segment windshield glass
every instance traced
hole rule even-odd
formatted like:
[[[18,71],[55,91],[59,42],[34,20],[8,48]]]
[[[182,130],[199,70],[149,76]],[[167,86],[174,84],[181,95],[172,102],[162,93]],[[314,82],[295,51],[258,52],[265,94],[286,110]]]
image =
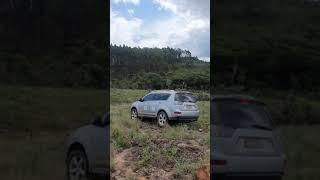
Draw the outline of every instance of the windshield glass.
[[[272,128],[271,120],[268,113],[263,105],[261,105],[254,103],[243,103],[236,101],[221,101],[217,107],[218,109],[218,123],[235,129],[239,128],[256,129],[260,129],[271,130]]]
[[[194,96],[193,97],[191,93],[176,93],[175,97],[175,101],[184,102],[190,102],[194,103],[196,102],[196,98]]]
[[[153,100],[167,100],[170,96],[172,94],[166,93],[158,93],[154,95]]]

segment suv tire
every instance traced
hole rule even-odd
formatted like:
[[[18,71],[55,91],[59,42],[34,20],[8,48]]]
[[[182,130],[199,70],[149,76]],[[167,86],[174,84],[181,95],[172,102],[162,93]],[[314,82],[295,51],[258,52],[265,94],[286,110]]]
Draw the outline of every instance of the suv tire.
[[[83,150],[78,149],[74,149],[73,151],[72,149],[67,158],[67,179],[70,180],[87,180],[89,179],[88,162],[87,158]]]
[[[168,120],[168,117],[166,113],[167,112],[161,111],[157,114],[157,123],[159,127],[163,127],[167,124]]]
[[[131,111],[131,119],[134,120],[138,120],[138,113],[136,108],[132,108]]]

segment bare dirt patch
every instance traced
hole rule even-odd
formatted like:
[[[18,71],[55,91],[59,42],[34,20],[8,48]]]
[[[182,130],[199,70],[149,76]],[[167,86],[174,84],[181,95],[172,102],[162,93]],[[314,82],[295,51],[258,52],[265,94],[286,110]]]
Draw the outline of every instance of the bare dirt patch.
[[[175,179],[194,179],[193,174],[180,176],[176,171],[176,164],[178,160],[191,161],[200,161],[202,157],[206,152],[206,150],[204,147],[200,146],[198,142],[194,140],[173,140],[160,138],[158,139],[151,139],[148,143],[148,147],[142,146],[138,143],[131,143],[131,147],[120,152],[114,153],[114,163],[112,175],[112,179],[128,179],[129,176],[132,179],[160,179],[164,180]],[[159,132],[158,133],[162,131],[158,129],[153,131]]]
[[[117,153],[115,153],[113,159],[114,165],[112,171],[112,179],[122,179],[126,177],[133,177],[137,176],[137,173],[134,172],[134,163],[133,165],[134,160],[137,160],[133,153],[132,153],[134,148],[128,148],[130,149],[126,149],[121,152]]]

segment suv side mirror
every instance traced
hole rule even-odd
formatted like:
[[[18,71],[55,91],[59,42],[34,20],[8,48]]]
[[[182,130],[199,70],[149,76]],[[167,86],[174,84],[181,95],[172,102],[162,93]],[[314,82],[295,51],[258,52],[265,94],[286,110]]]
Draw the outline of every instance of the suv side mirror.
[[[106,126],[110,124],[110,115],[108,112],[103,116],[102,120],[103,126]]]
[[[138,100],[141,102],[145,101],[141,98]]]
[[[102,117],[100,115],[96,115],[93,119],[91,123],[93,125],[97,126],[101,126],[102,128],[103,124]]]

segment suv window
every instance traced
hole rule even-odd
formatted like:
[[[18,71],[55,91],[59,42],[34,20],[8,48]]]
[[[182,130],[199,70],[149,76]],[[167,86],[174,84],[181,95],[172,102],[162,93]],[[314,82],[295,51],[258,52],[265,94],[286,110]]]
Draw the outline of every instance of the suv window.
[[[172,94],[166,93],[155,93],[153,99],[154,100],[167,100],[170,96]]]
[[[217,111],[216,117],[214,121],[215,124],[219,124],[222,125],[236,129],[238,128],[255,129],[262,129],[271,130],[272,128],[271,119],[269,114],[264,106],[259,104],[253,103],[242,103],[238,101],[220,101],[218,102],[214,102],[217,103],[216,109]]]
[[[196,102],[196,98],[194,96],[193,97],[191,93],[176,93],[175,96],[175,101],[184,102],[191,102],[195,103]]]

